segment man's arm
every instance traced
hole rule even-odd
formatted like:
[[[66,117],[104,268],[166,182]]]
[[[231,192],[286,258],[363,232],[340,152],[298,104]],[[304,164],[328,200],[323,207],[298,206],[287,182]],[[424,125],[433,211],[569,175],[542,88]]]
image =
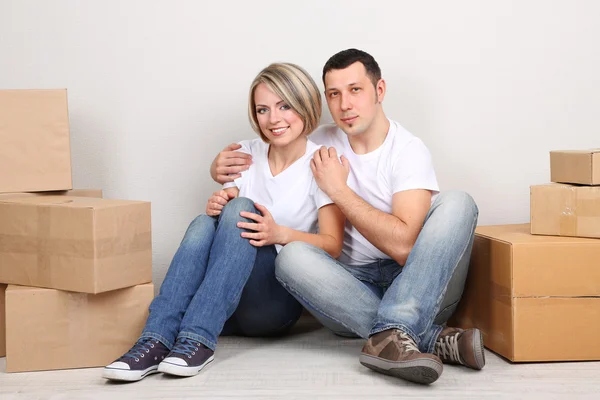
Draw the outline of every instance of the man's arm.
[[[384,253],[392,258],[401,265],[405,265],[407,258],[415,243],[431,204],[431,191],[419,189],[398,192],[393,195],[392,202],[392,215],[371,206],[347,186],[345,188],[332,193],[331,198],[350,222],[367,240]]]
[[[233,181],[242,175],[240,173],[248,169],[252,162],[252,158],[249,154],[236,151],[240,149],[242,146],[236,143],[232,143],[226,147],[216,156],[211,165],[210,170],[210,174],[213,180],[221,184]]]
[[[404,265],[422,227],[426,216],[431,204],[431,191],[422,189],[399,191],[392,196],[392,215],[374,208],[349,188],[346,182],[350,168],[348,160],[342,155],[339,160],[335,149],[322,147],[314,156],[311,162],[311,169],[318,185],[334,202],[354,227],[372,244],[400,264]]]

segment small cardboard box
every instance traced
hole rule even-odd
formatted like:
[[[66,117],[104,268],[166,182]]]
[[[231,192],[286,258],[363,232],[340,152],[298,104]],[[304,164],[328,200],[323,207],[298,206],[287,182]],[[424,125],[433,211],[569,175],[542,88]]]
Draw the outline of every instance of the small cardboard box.
[[[450,323],[465,328],[477,327],[484,333],[484,346],[514,362],[596,360],[600,360],[600,348],[597,344],[597,332],[600,327],[600,240],[596,239],[530,235],[530,224],[477,227],[469,273],[462,300]]]
[[[0,357],[6,356],[6,349],[5,345],[6,341],[6,326],[5,303],[5,292],[8,285],[0,284]]]
[[[0,200],[12,198],[32,197],[41,196],[55,196],[60,195],[82,197],[103,198],[103,193],[101,189],[72,189],[74,190],[60,191],[38,192],[31,192],[9,193],[0,193]]]
[[[573,150],[551,151],[550,155],[551,182],[591,185],[600,185],[600,149],[591,149],[589,150]]]
[[[600,238],[600,186],[581,186],[555,183],[544,185],[535,185],[530,187],[530,200],[531,234]]]
[[[154,296],[154,286],[150,283],[95,295],[69,292],[50,289],[15,286],[10,285],[6,291],[6,353],[7,357],[6,372],[14,372],[94,367],[107,365],[122,355],[135,343],[142,331],[148,316],[148,308]]]
[[[149,282],[152,281],[151,211],[149,202],[63,196],[38,196],[0,200],[0,282],[28,286],[43,287],[87,293],[99,293]]]
[[[64,190],[72,189],[69,124],[66,89],[60,90],[0,90],[0,172],[0,193]]]

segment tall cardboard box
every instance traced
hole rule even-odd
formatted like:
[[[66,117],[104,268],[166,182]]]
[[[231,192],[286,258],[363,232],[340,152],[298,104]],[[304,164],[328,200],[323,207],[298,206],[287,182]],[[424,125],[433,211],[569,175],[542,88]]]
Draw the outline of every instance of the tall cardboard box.
[[[550,151],[551,182],[591,185],[600,185],[600,149],[592,149],[588,150],[572,150]]]
[[[11,192],[25,192],[63,190],[72,189],[69,125],[67,102],[67,91],[63,90],[0,90],[0,172],[0,193]]]
[[[600,186],[584,186],[554,183],[545,185],[533,185],[530,189],[531,234],[600,238]]]
[[[11,372],[63,369],[104,366],[110,363],[127,351],[135,343],[142,331],[148,316],[148,308],[154,296],[154,285],[150,283],[95,295],[69,292],[50,289],[15,286],[10,285],[6,291],[6,320],[7,324],[6,339],[7,360],[6,371]]]
[[[596,336],[600,325],[600,240],[596,239],[530,235],[530,224],[477,227],[471,259],[471,263],[463,297],[450,323],[466,328],[478,327],[484,334],[484,346],[514,362],[600,360],[600,345]]]
[[[44,287],[86,293],[99,293],[149,282],[152,280],[151,211],[149,202],[63,196],[38,196],[36,197],[12,198],[0,200],[0,282],[28,286]]]
[[[103,193],[101,189],[71,189],[73,190],[60,191],[38,192],[30,192],[8,193],[0,193],[0,200],[14,198],[32,197],[41,196],[67,196],[84,197],[101,198],[103,197]]]
[[[6,332],[6,326],[5,303],[5,292],[8,285],[0,284],[0,357],[6,356],[6,346],[5,348],[6,338],[5,334]]]

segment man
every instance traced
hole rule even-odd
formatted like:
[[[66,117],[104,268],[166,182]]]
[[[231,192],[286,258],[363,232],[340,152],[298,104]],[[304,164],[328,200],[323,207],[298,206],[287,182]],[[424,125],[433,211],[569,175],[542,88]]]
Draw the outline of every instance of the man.
[[[335,125],[320,126],[310,139],[323,147],[314,155],[311,167],[317,184],[339,207],[347,218],[342,256],[337,261],[314,246],[294,241],[283,248],[276,261],[276,277],[314,316],[335,333],[344,336],[359,336],[367,339],[360,356],[360,363],[375,371],[423,384],[435,382],[443,371],[442,363],[461,364],[474,369],[482,369],[485,363],[481,332],[477,329],[463,330],[443,326],[456,308],[464,287],[478,214],[474,200],[464,192],[440,192],[429,152],[422,141],[385,116],[382,105],[386,92],[386,85],[377,62],[367,53],[352,48],[331,56],[323,70],[326,100]],[[249,158],[235,151],[235,145],[230,145],[212,162],[211,175],[220,183],[229,180],[247,166]]]

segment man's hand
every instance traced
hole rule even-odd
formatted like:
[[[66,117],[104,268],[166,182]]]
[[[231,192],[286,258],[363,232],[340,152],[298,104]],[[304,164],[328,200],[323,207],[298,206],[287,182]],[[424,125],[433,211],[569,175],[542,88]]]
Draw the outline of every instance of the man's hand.
[[[209,216],[218,216],[221,212],[224,207],[230,199],[229,194],[224,190],[219,190],[221,191],[214,192],[212,196],[208,200],[206,208],[206,214]]]
[[[255,207],[263,214],[261,215],[244,211],[240,212],[240,216],[253,220],[255,223],[243,222],[238,222],[237,225],[240,228],[250,230],[255,232],[242,232],[240,236],[250,239],[249,243],[254,246],[259,247],[274,244],[286,244],[285,237],[286,229],[276,223],[267,208],[259,204],[255,203]]]
[[[252,157],[248,154],[236,151],[240,149],[242,146],[236,143],[232,143],[226,147],[220,152],[211,165],[210,171],[213,179],[220,184],[235,181],[233,180],[241,176],[240,172],[245,171],[249,168],[252,162]]]
[[[328,150],[326,147],[321,147],[314,155],[311,161],[311,168],[316,182],[321,190],[333,199],[333,195],[347,187],[347,180],[350,169],[349,161],[342,155],[338,161],[337,150],[331,146]]]

